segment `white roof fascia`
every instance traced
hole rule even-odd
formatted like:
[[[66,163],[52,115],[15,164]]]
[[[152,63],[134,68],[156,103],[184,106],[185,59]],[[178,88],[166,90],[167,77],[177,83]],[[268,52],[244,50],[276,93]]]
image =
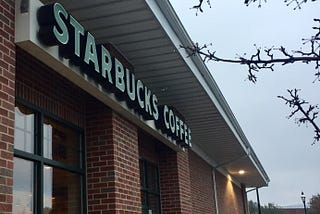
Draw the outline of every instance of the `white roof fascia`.
[[[183,26],[171,5],[168,0],[146,0],[146,2],[166,32],[186,63],[210,98],[234,135],[242,147],[243,149],[253,162],[259,172],[267,184],[269,180],[268,176],[254,152],[251,146],[230,108],[227,102],[223,96],[221,92],[209,71],[199,55],[189,56],[185,49],[179,47],[182,45],[188,47],[193,46],[193,43]]]

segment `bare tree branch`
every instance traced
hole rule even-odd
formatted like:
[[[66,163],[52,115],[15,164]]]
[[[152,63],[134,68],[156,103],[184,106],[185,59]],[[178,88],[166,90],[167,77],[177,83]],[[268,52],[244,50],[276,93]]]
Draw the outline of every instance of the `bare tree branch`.
[[[297,50],[289,51],[282,46],[279,48],[267,48],[263,49],[256,47],[256,52],[247,58],[246,55],[236,57],[236,59],[224,58],[217,56],[216,51],[212,51],[208,50],[208,46],[211,46],[212,44],[208,45],[204,45],[200,46],[198,43],[194,43],[192,47],[180,46],[188,52],[190,56],[198,54],[202,57],[203,61],[211,61],[229,63],[238,64],[247,66],[248,70],[248,78],[251,82],[256,83],[257,79],[256,73],[262,70],[269,70],[274,71],[274,64],[279,64],[284,65],[296,63],[298,62],[307,64],[314,63],[316,80],[320,80],[320,27],[312,27],[316,30],[315,36],[314,34],[310,39],[303,39],[303,45],[309,45],[309,51]],[[320,19],[314,19],[315,22],[320,26]],[[278,58],[275,57],[277,54]]]
[[[199,0],[199,4],[197,5],[195,5],[191,8],[189,9],[196,9],[196,16],[198,13],[198,11],[203,12],[202,5],[203,7],[203,0]],[[210,0],[208,0],[206,1],[209,7],[211,7],[211,5]]]
[[[301,9],[301,5],[308,2],[314,2],[317,0],[308,0],[310,1],[306,0],[284,0],[284,1],[288,7],[289,6],[292,4],[295,4],[296,6],[295,5],[294,10],[299,9]]]
[[[202,50],[207,49],[207,44],[200,47],[198,43],[194,43],[193,47],[189,47],[181,46],[180,47],[185,49],[189,52],[189,56],[197,54],[201,55],[204,61],[210,61],[230,63],[244,65],[248,66],[248,79],[256,84],[257,78],[254,72],[258,72],[263,69],[274,71],[274,65],[278,63],[282,65],[290,64],[298,62],[306,63],[315,62],[315,67],[318,71],[315,74],[320,81],[320,77],[319,68],[320,55],[316,53],[309,54],[299,51],[295,51],[295,53],[299,53],[301,56],[294,56],[293,54],[289,54],[284,47],[276,48],[265,49],[264,51],[266,55],[265,58],[263,58],[260,47],[256,49],[256,53],[251,55],[249,58],[245,58],[245,56],[241,56],[236,59],[230,59],[222,58],[216,55],[216,51],[212,51],[208,50],[204,51]],[[281,58],[274,58],[274,55],[272,51],[277,51],[284,56]]]
[[[303,47],[307,46],[307,50],[300,48],[300,50],[295,50],[289,51],[282,46],[278,48],[273,47],[271,48],[261,48],[256,46],[256,52],[250,56],[242,55],[243,56],[238,55],[235,59],[225,58],[218,56],[215,51],[208,50],[208,46],[212,46],[212,44],[208,45],[199,45],[198,43],[194,43],[192,47],[180,46],[188,52],[189,56],[200,55],[204,62],[210,61],[237,64],[247,66],[248,72],[248,80],[256,84],[257,80],[256,73],[262,70],[267,70],[274,71],[274,67],[276,64],[285,65],[296,63],[301,63],[308,64],[313,63],[315,70],[315,81],[320,81],[320,19],[313,19],[317,26],[313,27],[315,34],[308,39],[302,39],[303,43],[302,42]],[[302,115],[296,118],[296,122],[299,124],[311,124],[314,130],[314,143],[320,141],[320,129],[316,122],[319,112],[317,105],[309,105],[308,102],[300,98],[298,94],[299,90],[297,88],[293,90],[288,90],[290,97],[279,96],[289,107],[294,109],[288,117],[291,118],[300,114]],[[294,5],[294,9],[301,9],[301,5],[305,3],[318,1],[316,0],[284,0],[284,3],[288,6]],[[262,2],[267,2],[267,0],[244,0],[244,2],[247,6],[258,2],[258,7],[261,7]],[[203,0],[198,0],[199,4],[194,6],[192,9],[202,12]],[[207,0],[207,4],[211,6],[209,0]],[[308,108],[304,107],[308,104]]]
[[[283,96],[278,96],[278,99],[279,98],[285,101],[285,102],[289,107],[294,109],[288,117],[289,119],[301,113],[300,117],[295,118],[297,124],[301,125],[302,124],[311,124],[314,130],[314,140],[313,144],[320,141],[320,129],[316,122],[316,120],[318,117],[319,113],[319,109],[318,105],[311,105],[306,101],[300,98],[298,94],[300,90],[296,89],[292,90],[287,90],[290,96],[291,97],[287,98]],[[305,108],[306,104],[309,107]]]
[[[287,6],[295,5],[294,8],[294,10],[299,9],[301,9],[301,5],[305,3],[318,1],[316,0],[284,0],[284,4],[285,2]],[[252,3],[254,3],[259,2],[258,7],[261,7],[262,3],[262,0],[246,0],[244,2],[247,6],[251,4]],[[267,0],[263,0],[266,4]]]
[[[262,3],[262,0],[245,0],[244,4],[245,3],[248,7],[251,3],[259,2],[258,7],[261,7]],[[268,0],[264,0],[265,4],[267,1]]]
[[[301,5],[305,3],[318,1],[316,0],[284,0],[284,4],[285,2],[287,6],[295,5],[294,8],[294,10],[299,9],[301,9]],[[260,7],[262,6],[262,2],[266,3],[268,1],[266,0],[244,0],[244,4],[248,6],[251,4],[259,2],[258,3],[258,7]],[[195,13],[198,14],[197,11],[203,12],[202,5],[203,7],[204,0],[198,0],[199,4],[195,5],[191,8],[189,9],[196,9],[197,12]],[[211,7],[211,5],[210,0],[208,0],[206,1],[209,7]]]

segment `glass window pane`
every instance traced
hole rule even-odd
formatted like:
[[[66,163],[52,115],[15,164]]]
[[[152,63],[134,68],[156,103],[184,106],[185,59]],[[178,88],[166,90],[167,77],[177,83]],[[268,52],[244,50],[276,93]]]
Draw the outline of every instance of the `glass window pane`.
[[[44,194],[43,198],[44,202],[43,213],[46,214],[77,214],[81,213],[81,176],[67,171],[52,167],[46,166],[44,168]]]
[[[44,214],[49,214],[52,208],[53,208],[52,204],[53,200],[54,200],[52,191],[53,177],[53,168],[48,166],[44,166],[44,175],[43,173],[44,179],[44,185],[43,189],[44,193],[43,199],[44,209]]]
[[[34,151],[34,113],[30,110],[22,106],[19,106],[15,107],[15,122],[14,143],[14,148],[17,149],[27,152],[33,153]]]
[[[142,212],[147,214],[151,213],[155,214],[160,213],[161,209],[160,206],[160,194],[159,181],[159,177],[157,165],[154,164],[147,161],[141,160],[140,161],[140,167],[141,189],[141,194]]]
[[[141,191],[141,203],[143,208],[147,208],[148,206],[148,200],[147,202],[148,198],[147,193],[143,191]]]
[[[158,178],[157,169],[154,165],[148,164],[147,170],[148,176],[147,174],[148,187],[149,191],[154,192],[158,192]]]
[[[34,185],[33,175],[34,177],[33,170],[33,163],[19,158],[14,158],[13,184],[13,214],[16,214],[33,213],[34,207],[33,209],[34,201]]]
[[[142,188],[146,188],[145,177],[146,177],[145,172],[144,162],[141,160],[139,162],[140,174],[140,178],[141,186]]]
[[[58,161],[67,164],[74,166],[81,166],[81,162],[80,157],[81,157],[80,142],[80,134],[74,130],[64,125],[47,118],[45,118],[43,128],[43,149],[44,157]]]

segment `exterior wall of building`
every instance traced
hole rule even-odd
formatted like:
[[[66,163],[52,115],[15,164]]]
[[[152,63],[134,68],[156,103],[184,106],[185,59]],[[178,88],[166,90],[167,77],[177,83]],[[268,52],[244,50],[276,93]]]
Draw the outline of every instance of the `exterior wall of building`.
[[[113,111],[105,105],[90,96],[82,90],[59,75],[21,49],[14,46],[14,0],[3,0],[0,4],[0,88],[0,178],[0,212],[4,214],[12,213],[13,156],[14,128],[14,113],[15,97],[18,102],[27,102],[71,123],[85,130],[87,172],[88,214],[101,213],[141,213],[141,189],[139,159],[141,157],[159,165],[162,213],[167,214],[175,213],[188,214],[215,213],[215,207],[214,188],[212,176],[212,167],[190,150],[183,152],[176,152],[151,137],[146,133],[141,132],[137,127]],[[245,204],[244,189],[233,184],[223,175],[216,171],[216,183],[218,195],[219,213],[245,214]]]
[[[88,95],[80,89],[62,77],[21,49],[17,47],[17,61],[16,84],[16,95],[17,99],[20,99],[34,105],[39,108],[44,109],[48,112],[54,115],[72,123],[77,126],[83,129],[85,128],[85,120],[86,102]]]
[[[159,169],[161,200],[162,213],[165,214],[187,213],[189,214],[192,209],[191,197],[190,182],[189,166],[188,157],[188,152],[176,152],[144,133],[140,135],[139,143],[140,157],[158,165]]]
[[[203,160],[192,151],[176,152],[157,141],[145,133],[138,135],[138,128],[115,113],[110,109],[81,90],[19,48],[17,48],[17,68],[15,93],[18,101],[23,100],[35,105],[86,130],[88,210],[89,213],[105,212],[110,213],[141,213],[140,181],[139,170],[139,157],[145,158],[152,162],[159,164],[162,208],[162,213],[215,213],[214,190],[212,176],[212,168]],[[243,189],[235,185],[224,176],[216,171],[216,178],[218,195],[219,213],[244,213],[245,208]],[[6,198],[9,214],[12,199],[12,195],[8,192],[1,197]],[[3,185],[7,188],[12,188],[8,185]],[[12,179],[12,173],[8,180]]]
[[[128,122],[99,102],[95,101],[88,106],[87,117],[87,134],[86,138],[87,148],[87,167],[88,189],[88,195],[89,213],[141,213],[140,179],[139,170],[138,137],[137,132],[137,128]]]
[[[191,196],[190,181],[190,177],[188,156],[188,152],[176,152],[167,148],[166,150],[161,151],[160,162],[160,176],[162,180],[161,183],[161,193],[162,209],[163,213],[180,213],[178,214],[189,213],[192,209]]]
[[[142,158],[148,161],[157,165],[159,165],[159,160],[160,150],[166,146],[162,146],[160,142],[153,138],[149,135],[146,133],[142,131],[139,131],[138,137],[139,145],[139,154],[140,158]]]
[[[245,192],[245,189],[240,187],[236,185],[229,179],[228,178],[217,171],[215,171],[217,192],[217,195],[219,214],[231,214],[229,213],[238,214],[246,214],[247,211],[245,203],[246,203],[246,199],[243,197]]]
[[[6,214],[11,213],[12,207],[12,187],[13,181],[12,177],[13,173],[13,153],[14,131],[14,109],[15,97],[14,99],[15,91],[15,56],[14,33],[14,17],[15,11],[14,4],[14,0],[3,0],[0,4],[0,209],[1,213]]]
[[[25,101],[45,110],[86,130],[87,163],[88,209],[89,213],[101,212],[124,213],[141,213],[140,196],[140,185],[137,128],[112,111],[103,104],[88,95],[84,92],[57,74],[22,50],[18,48],[17,55],[16,96],[21,100]]]
[[[190,151],[189,156],[190,173],[191,189],[192,207],[193,213],[198,214],[216,213],[215,205],[214,192],[214,188],[212,171],[212,167],[202,159],[195,153]]]

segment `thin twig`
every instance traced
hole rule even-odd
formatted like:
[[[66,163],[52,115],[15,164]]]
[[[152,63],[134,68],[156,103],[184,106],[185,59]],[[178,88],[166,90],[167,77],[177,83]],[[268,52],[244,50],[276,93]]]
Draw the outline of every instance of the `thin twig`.
[[[289,107],[294,109],[288,117],[289,119],[295,116],[299,113],[303,114],[302,115],[302,116],[295,118],[297,123],[300,125],[301,124],[311,124],[314,130],[315,135],[314,136],[314,140],[313,144],[316,142],[320,141],[320,129],[316,122],[317,117],[318,119],[319,112],[318,108],[319,109],[318,105],[311,105],[306,101],[300,98],[298,94],[300,90],[296,89],[292,90],[287,90],[290,96],[291,97],[287,98],[283,96],[279,96],[277,97],[283,100],[284,100],[287,105],[289,105]],[[307,105],[309,107],[305,108],[303,108]]]

